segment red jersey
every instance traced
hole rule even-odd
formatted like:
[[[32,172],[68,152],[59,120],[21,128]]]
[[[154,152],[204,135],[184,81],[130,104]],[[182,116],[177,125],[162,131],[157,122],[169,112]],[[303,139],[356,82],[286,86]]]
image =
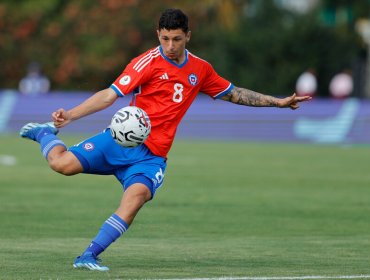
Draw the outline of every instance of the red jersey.
[[[135,94],[130,104],[143,109],[149,116],[151,123],[151,132],[144,144],[150,149],[153,154],[163,157],[166,157],[172,145],[179,123],[199,92],[205,93],[213,98],[218,98],[228,93],[234,87],[231,83],[218,75],[210,64],[185,50],[185,61],[181,64],[177,64],[165,56],[160,46],[146,52],[132,60],[121,74],[110,87],[121,97],[131,93]]]

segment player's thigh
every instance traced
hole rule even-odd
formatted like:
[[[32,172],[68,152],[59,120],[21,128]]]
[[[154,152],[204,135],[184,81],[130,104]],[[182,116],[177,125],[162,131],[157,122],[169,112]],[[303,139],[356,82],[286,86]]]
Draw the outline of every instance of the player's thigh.
[[[102,132],[79,143],[69,148],[69,150],[80,163],[82,167],[83,173],[92,174],[112,174],[115,169],[117,168],[115,160],[120,157],[120,153],[116,150],[119,149],[119,145],[114,143],[112,137],[106,132]]]
[[[159,157],[154,157],[140,163],[135,164],[127,168],[123,168],[116,171],[115,176],[121,183],[126,193],[133,185],[138,183],[146,186],[150,190],[151,194],[151,198],[153,198],[158,188],[162,186],[165,174],[166,166],[166,159]]]

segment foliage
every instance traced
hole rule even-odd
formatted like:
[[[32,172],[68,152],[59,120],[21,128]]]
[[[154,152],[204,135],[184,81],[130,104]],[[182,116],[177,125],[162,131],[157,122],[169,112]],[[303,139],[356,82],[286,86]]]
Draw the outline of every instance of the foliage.
[[[217,45],[212,45],[212,49],[203,49],[203,56],[213,61],[213,65],[236,83],[257,90],[270,93],[286,95],[294,90],[296,78],[304,71],[310,68],[315,69],[319,82],[319,92],[325,95],[331,77],[336,73],[344,69],[351,68],[351,64],[359,49],[359,44],[354,44],[358,39],[350,29],[338,30],[320,24],[314,12],[304,16],[298,16],[275,7],[271,1],[264,1],[259,5],[253,18],[243,17],[237,29],[233,31],[225,31],[218,29],[210,35],[213,39],[205,38],[202,44],[207,45],[206,41],[218,41]]]
[[[155,32],[157,21],[161,11],[167,7],[177,7],[183,9],[188,13],[193,34],[189,50],[210,61],[219,73],[238,85],[273,94],[287,94],[294,90],[294,84],[298,75],[308,67],[316,69],[321,83],[321,92],[325,94],[329,78],[336,72],[349,67],[360,49],[360,44],[350,28],[338,29],[321,25],[318,19],[319,11],[299,16],[275,7],[272,0],[256,1],[214,0],[200,1],[192,0],[186,1],[104,0],[94,1],[78,0],[72,1],[54,0],[16,1],[7,0],[0,2],[0,40],[1,58],[0,79],[1,87],[17,87],[18,82],[25,73],[26,65],[32,61],[38,61],[43,65],[44,71],[51,80],[53,89],[63,89],[96,90],[106,87],[116,78],[131,59],[146,50],[158,44]]]

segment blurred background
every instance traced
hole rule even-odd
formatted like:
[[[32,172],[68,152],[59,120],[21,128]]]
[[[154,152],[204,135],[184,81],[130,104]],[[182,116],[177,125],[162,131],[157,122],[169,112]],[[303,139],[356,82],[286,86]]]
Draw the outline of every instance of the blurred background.
[[[370,0],[194,0],[180,1],[110,0],[88,1],[41,0],[23,1],[1,0],[0,8],[0,133],[14,133],[25,123],[31,121],[48,122],[52,111],[60,107],[71,108],[98,90],[108,87],[122,71],[130,60],[150,48],[157,46],[156,29],[159,16],[165,8],[174,7],[183,9],[189,16],[192,39],[188,46],[190,51],[210,62],[219,74],[231,81],[236,85],[276,96],[286,96],[295,92],[302,95],[312,95],[315,99],[297,111],[261,108],[244,108],[218,101],[213,102],[201,94],[182,122],[178,135],[185,138],[211,138],[277,141],[294,141],[324,143],[370,143]],[[129,103],[129,97],[105,111],[79,121],[64,130],[67,132],[97,132],[107,125],[115,110]]]

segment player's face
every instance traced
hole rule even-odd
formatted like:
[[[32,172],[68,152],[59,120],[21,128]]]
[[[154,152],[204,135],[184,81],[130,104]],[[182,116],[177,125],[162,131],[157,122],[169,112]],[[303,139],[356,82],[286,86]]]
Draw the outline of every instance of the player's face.
[[[164,29],[160,29],[162,30],[157,30],[158,37],[164,53],[169,59],[177,63],[177,64],[181,64],[185,59],[185,48],[186,44],[190,39],[190,31],[186,33],[180,29],[170,30]]]

